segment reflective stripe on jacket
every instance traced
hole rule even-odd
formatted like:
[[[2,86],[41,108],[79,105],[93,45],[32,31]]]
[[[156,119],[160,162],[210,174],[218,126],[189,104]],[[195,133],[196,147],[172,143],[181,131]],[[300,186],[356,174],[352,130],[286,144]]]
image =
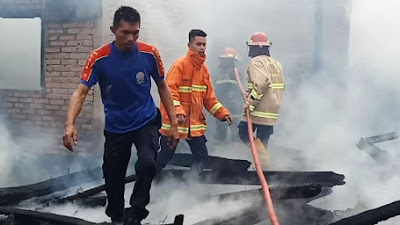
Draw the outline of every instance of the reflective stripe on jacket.
[[[228,110],[219,102],[214,93],[210,79],[210,75],[208,69],[204,63],[205,58],[190,50],[189,50],[186,56],[183,57],[174,62],[167,75],[166,82],[171,91],[175,108],[176,115],[185,115],[186,119],[185,123],[178,126],[178,131],[180,135],[180,138],[188,138],[190,132],[191,137],[203,136],[207,128],[207,125],[203,111],[204,106],[213,116],[222,121],[226,116],[230,114]],[[162,116],[162,126],[160,130],[162,135],[167,135],[170,127],[170,122],[164,106],[161,102],[160,108]]]

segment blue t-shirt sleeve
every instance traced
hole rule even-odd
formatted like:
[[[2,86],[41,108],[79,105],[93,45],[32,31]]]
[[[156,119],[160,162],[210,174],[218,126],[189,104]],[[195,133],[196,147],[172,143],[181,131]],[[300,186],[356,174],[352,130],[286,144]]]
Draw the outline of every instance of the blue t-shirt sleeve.
[[[99,70],[98,68],[99,66],[97,62],[93,56],[93,53],[87,60],[84,68],[81,75],[81,83],[89,87],[89,88],[96,84],[98,81],[98,76]]]
[[[164,79],[164,68],[159,51],[154,46],[153,51],[152,59],[151,60],[152,64],[151,68],[152,68],[151,74],[152,78],[156,81],[159,81]]]

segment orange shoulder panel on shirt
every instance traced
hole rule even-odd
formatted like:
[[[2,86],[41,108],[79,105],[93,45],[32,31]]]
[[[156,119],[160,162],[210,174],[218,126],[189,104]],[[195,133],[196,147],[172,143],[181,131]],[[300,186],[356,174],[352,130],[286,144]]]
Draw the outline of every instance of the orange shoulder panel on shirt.
[[[91,52],[91,53],[87,59],[83,70],[81,75],[81,79],[87,82],[89,81],[90,77],[92,72],[93,66],[97,60],[109,56],[111,52],[111,44],[106,44],[99,48]]]
[[[137,42],[138,50],[145,53],[147,53],[152,54],[155,59],[157,64],[157,68],[160,76],[164,76],[165,73],[164,68],[159,51],[158,50],[155,46],[148,44],[144,42],[139,41]]]

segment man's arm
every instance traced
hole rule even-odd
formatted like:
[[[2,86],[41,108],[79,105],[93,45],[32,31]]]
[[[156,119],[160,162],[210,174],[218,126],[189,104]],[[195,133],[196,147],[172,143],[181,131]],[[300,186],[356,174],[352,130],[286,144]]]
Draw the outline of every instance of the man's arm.
[[[156,82],[158,89],[158,93],[159,91],[160,98],[165,108],[168,115],[170,122],[171,120],[171,125],[173,124],[177,124],[176,114],[175,111],[174,107],[173,100],[171,93],[167,85],[164,80],[161,80]]]
[[[168,138],[170,144],[172,148],[176,148],[179,139],[178,128],[178,124],[176,116],[175,109],[173,102],[173,99],[170,91],[167,85],[164,80],[160,80],[156,82],[161,101],[165,108],[168,116],[171,123],[170,131],[169,131],[171,135],[170,134]]]
[[[78,88],[76,90],[71,97],[68,109],[66,122],[65,125],[65,133],[63,137],[63,142],[65,147],[71,151],[73,151],[73,145],[77,145],[77,131],[74,124],[76,119],[82,108],[85,99],[90,88],[83,84],[79,84]]]
[[[212,84],[211,83],[209,74],[207,69],[208,76],[207,74],[205,79],[205,83],[207,87],[206,93],[203,101],[204,105],[204,106],[213,116],[222,121],[227,121],[230,126],[232,123],[232,118],[229,111],[221,104],[215,95]]]

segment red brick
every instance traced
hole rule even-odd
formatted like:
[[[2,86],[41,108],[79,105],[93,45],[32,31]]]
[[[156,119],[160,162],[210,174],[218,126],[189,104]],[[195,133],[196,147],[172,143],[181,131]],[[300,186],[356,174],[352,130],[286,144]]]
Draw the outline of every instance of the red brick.
[[[46,52],[49,53],[57,53],[61,51],[61,48],[57,47],[48,47],[47,49],[46,47]]]
[[[47,98],[55,100],[69,100],[71,97],[71,95],[57,94],[55,94],[51,93],[47,95]]]
[[[57,94],[68,94],[68,89],[60,88],[53,88],[52,91],[52,93]]]
[[[72,66],[69,68],[71,72],[81,72],[83,69],[83,67],[81,66]]]
[[[54,70],[54,71],[59,72],[65,72],[69,71],[69,67],[64,65],[54,65],[52,66]]]
[[[60,47],[65,46],[66,43],[63,41],[50,41],[50,46],[55,47]]]
[[[67,28],[67,33],[70,34],[94,34],[95,32],[95,30],[94,29],[86,28],[69,28],[68,30]]]
[[[53,65],[47,65],[46,68],[46,72],[53,72],[54,70]]]
[[[63,52],[72,53],[77,52],[77,47],[64,47],[60,50]]]
[[[88,57],[88,54],[84,53],[71,53],[70,56],[71,59],[76,59],[80,60],[85,59]]]
[[[78,64],[78,60],[74,59],[62,59],[61,62],[61,64],[66,65],[76,65]]]
[[[59,72],[46,72],[46,75],[44,76],[49,77],[60,77],[61,75],[61,73]]]
[[[83,66],[86,64],[86,60],[78,60],[78,65]]]
[[[78,86],[78,84],[72,83],[66,83],[62,84],[63,89],[64,88],[71,89],[75,91]]]
[[[93,35],[92,37],[92,35],[84,34],[77,34],[76,36],[76,40],[92,40]]]
[[[77,71],[75,72],[62,72],[61,75],[63,77],[79,77],[80,75],[80,73],[75,73],[77,72],[79,71]],[[81,67],[79,72],[83,69]],[[73,68],[72,66],[69,68]]]
[[[58,59],[48,59],[47,61],[46,59],[46,64],[49,65],[58,65],[62,62]]]
[[[46,54],[46,58],[57,59],[66,59],[70,57],[70,54],[68,53],[56,53],[52,54]]]
[[[67,93],[71,95],[77,90],[75,89],[67,89]]]
[[[61,84],[59,83],[46,83],[46,88],[60,88],[61,86]]]
[[[50,37],[49,38],[50,41],[58,40],[60,38],[56,36],[52,36]]]
[[[82,52],[89,53],[94,49],[91,47],[78,46],[76,50],[76,52]]]
[[[68,41],[75,40],[75,35],[67,35],[65,36],[60,36],[59,39],[60,40]],[[68,44],[67,45],[68,47]]]

